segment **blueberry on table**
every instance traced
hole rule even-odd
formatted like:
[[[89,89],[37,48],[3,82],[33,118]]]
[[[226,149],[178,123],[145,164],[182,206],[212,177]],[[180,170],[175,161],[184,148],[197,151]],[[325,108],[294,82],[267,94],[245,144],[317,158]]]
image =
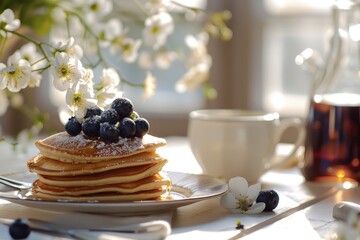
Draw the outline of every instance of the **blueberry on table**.
[[[125,98],[118,98],[114,100],[111,105],[111,108],[116,110],[119,116],[119,118],[120,120],[126,117],[130,117],[132,113],[134,108],[133,104],[129,99]]]
[[[119,133],[120,137],[125,138],[130,138],[135,136],[136,129],[136,125],[134,121],[130,118],[126,117],[120,121],[119,129]]]
[[[100,123],[100,140],[108,142],[114,142],[118,141],[119,137],[119,131],[116,126],[107,122],[103,122],[105,123]]]
[[[134,120],[134,121],[136,125],[136,129],[135,136],[138,137],[142,137],[149,132],[150,126],[149,122],[146,119],[142,118],[138,118]]]
[[[28,237],[31,231],[31,230],[28,224],[22,220],[20,219],[16,219],[9,227],[9,232],[10,236],[14,239],[24,239]]]
[[[100,120],[101,123],[106,122],[110,123],[111,124],[116,124],[118,122],[119,118],[119,116],[116,110],[114,109],[106,109],[101,113]]]
[[[85,135],[89,137],[98,137],[100,132],[100,116],[95,116],[88,118],[83,121],[82,126],[82,130]]]
[[[95,108],[91,108],[87,109],[87,110],[86,114],[84,118],[88,118],[94,116],[100,116],[102,112],[102,110],[98,107],[93,107]]]
[[[279,201],[279,196],[277,192],[273,190],[261,190],[256,200],[256,202],[264,202],[266,206],[264,210],[265,211],[271,211],[275,209],[278,205]]]
[[[67,133],[73,136],[75,136],[79,134],[82,130],[82,126],[77,120],[74,116],[70,118],[69,119],[65,125],[65,129]]]

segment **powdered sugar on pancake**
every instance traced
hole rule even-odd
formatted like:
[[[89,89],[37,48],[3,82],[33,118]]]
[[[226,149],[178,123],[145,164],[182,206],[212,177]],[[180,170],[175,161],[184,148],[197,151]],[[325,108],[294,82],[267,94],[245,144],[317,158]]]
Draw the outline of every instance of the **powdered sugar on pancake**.
[[[75,136],[71,136],[65,132],[61,132],[51,136],[43,140],[37,141],[36,145],[44,156],[63,161],[76,162],[102,161],[108,158],[123,157],[146,151],[152,151],[161,146],[165,145],[166,143],[165,139],[156,137],[150,135],[146,135],[142,138],[119,138],[118,142],[111,143],[105,142],[98,139],[91,139],[82,134]]]
[[[141,138],[119,138],[118,142],[112,143],[107,143],[100,141],[98,141],[98,143],[95,147],[100,150],[96,152],[102,156],[113,156],[120,155],[125,153],[126,154],[134,152],[144,148]]]

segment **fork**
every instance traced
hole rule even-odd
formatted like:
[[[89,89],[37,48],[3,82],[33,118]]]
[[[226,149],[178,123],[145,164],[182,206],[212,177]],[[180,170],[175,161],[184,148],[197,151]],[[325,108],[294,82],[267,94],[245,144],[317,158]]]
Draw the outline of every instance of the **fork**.
[[[17,180],[12,179],[2,176],[0,176],[0,183],[4,184],[4,185],[15,188],[19,190],[25,190],[31,188],[32,184],[30,183]]]

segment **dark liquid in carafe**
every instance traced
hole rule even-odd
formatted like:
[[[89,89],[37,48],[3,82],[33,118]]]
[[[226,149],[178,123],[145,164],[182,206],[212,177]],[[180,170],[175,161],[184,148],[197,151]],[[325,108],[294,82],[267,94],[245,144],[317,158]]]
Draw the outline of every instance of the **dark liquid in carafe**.
[[[303,175],[307,180],[324,181],[341,181],[354,180],[360,182],[360,106],[338,105],[330,104],[323,102],[321,103],[311,102],[307,125],[307,136],[305,142],[305,155],[302,170]]]

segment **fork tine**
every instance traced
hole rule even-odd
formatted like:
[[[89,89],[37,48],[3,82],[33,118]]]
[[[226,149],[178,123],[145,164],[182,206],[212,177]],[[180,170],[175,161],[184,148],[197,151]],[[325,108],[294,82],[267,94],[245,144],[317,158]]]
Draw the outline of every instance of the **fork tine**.
[[[8,178],[3,176],[0,176],[0,179],[7,182],[18,185],[29,186],[31,186],[31,183],[21,181],[13,179]]]
[[[18,189],[27,189],[29,188],[23,185],[19,185],[9,182],[5,181],[1,179],[0,178],[0,183],[4,184],[4,185]]]
[[[0,183],[4,184],[4,185],[12,187],[18,189],[29,189],[31,187],[31,183],[24,182],[12,179],[6,177],[0,176]]]

